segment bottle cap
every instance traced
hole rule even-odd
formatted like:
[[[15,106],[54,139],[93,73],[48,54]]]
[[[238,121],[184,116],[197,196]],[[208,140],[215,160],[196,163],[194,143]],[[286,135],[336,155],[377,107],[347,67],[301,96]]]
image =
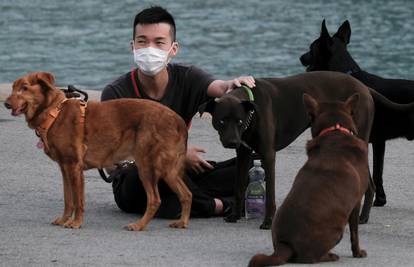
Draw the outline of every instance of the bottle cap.
[[[261,166],[261,161],[259,160],[254,160],[253,164],[256,168],[257,167]]]

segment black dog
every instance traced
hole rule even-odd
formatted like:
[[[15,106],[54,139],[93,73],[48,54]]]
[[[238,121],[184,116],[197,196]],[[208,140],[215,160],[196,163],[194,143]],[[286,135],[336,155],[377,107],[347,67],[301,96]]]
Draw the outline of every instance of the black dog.
[[[320,37],[313,42],[310,46],[310,51],[302,55],[300,58],[301,63],[307,68],[307,71],[320,71],[322,70],[343,72],[351,75],[390,100],[397,103],[409,103],[414,102],[414,81],[399,79],[385,79],[362,70],[347,51],[347,45],[350,41],[351,31],[350,25],[347,20],[341,25],[336,33],[331,38],[323,20]],[[376,188],[376,195],[374,206],[382,206],[386,204],[386,197],[383,186],[383,177],[382,179],[385,147],[385,141],[400,137],[404,137],[409,140],[414,140],[414,109],[411,105],[407,105],[407,108],[396,109],[392,106],[378,105],[374,97],[375,105],[375,116],[370,138],[373,149],[373,178]]]
[[[352,95],[346,102],[325,102],[319,103],[312,97],[305,93],[303,100],[312,121],[311,131],[313,139],[308,142],[306,147],[308,159],[304,166],[300,169],[289,193],[276,213],[272,226],[272,234],[274,253],[268,256],[261,254],[257,254],[251,259],[249,267],[254,267],[285,264],[286,262],[313,263],[339,260],[338,255],[329,252],[341,239],[346,225],[349,221],[352,253],[354,257],[366,257],[366,252],[360,249],[358,234],[358,218],[361,199],[368,187],[369,173],[367,168],[368,162],[368,148],[366,143],[354,135],[357,130],[352,118],[352,113],[359,100],[359,94]]]
[[[266,175],[266,211],[264,220],[260,228],[269,230],[276,207],[275,198],[275,151],[281,150],[295,140],[310,125],[310,121],[302,101],[303,93],[311,94],[319,101],[344,101],[354,93],[360,93],[360,100],[353,114],[358,131],[358,137],[367,142],[368,140],[374,115],[374,104],[369,89],[359,81],[347,75],[334,72],[311,72],[283,78],[270,78],[256,79],[256,87],[250,91],[244,87],[234,90],[218,99],[210,101],[200,107],[200,113],[205,111],[211,113],[213,126],[218,131],[223,147],[236,149],[237,155],[237,167],[238,173],[235,188],[236,201],[231,213],[225,220],[229,222],[236,222],[241,216],[243,198],[247,183],[248,163],[250,159],[252,150],[258,153],[262,160]],[[249,99],[252,93],[255,99]]]

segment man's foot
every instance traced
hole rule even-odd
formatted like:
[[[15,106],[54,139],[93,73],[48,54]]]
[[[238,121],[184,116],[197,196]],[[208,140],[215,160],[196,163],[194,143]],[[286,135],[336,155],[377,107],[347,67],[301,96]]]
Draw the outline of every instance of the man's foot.
[[[232,205],[231,201],[224,199],[219,199],[215,198],[214,200],[216,205],[215,208],[215,215],[222,216],[226,216],[230,214]]]

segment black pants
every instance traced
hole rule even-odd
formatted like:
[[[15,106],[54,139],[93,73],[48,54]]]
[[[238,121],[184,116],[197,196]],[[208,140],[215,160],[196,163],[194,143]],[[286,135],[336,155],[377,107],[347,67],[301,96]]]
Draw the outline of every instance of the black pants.
[[[215,205],[214,198],[230,200],[234,197],[234,184],[236,177],[236,159],[234,158],[226,161],[217,163],[209,161],[215,168],[200,174],[196,174],[192,172],[187,172],[183,179],[191,192],[193,197],[191,211],[191,216],[196,217],[210,217],[214,215]],[[119,208],[126,212],[143,214],[146,209],[147,200],[145,191],[139,178],[137,168],[132,164],[129,168],[123,169],[113,182],[113,191],[115,200]],[[159,181],[159,191],[161,199],[161,204],[156,216],[158,217],[171,219],[180,217],[181,213],[181,205],[176,194],[172,192],[163,180]]]

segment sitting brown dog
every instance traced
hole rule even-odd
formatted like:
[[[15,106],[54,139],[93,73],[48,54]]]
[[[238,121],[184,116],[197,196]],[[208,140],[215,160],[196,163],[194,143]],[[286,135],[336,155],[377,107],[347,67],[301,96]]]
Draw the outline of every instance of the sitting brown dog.
[[[8,109],[12,109],[12,116],[24,114],[29,127],[36,130],[44,145],[44,151],[53,160],[59,164],[63,177],[64,201],[64,211],[62,216],[54,220],[52,224],[73,228],[79,228],[83,222],[84,204],[84,181],[83,170],[108,167],[119,161],[132,158],[136,162],[139,172],[139,176],[146,191],[147,197],[147,208],[142,219],[127,226],[128,230],[143,230],[156,212],[161,202],[157,186],[159,179],[163,179],[178,196],[182,206],[182,214],[179,220],[170,224],[171,227],[184,228],[188,226],[192,197],[191,193],[182,180],[184,170],[187,142],[187,129],[183,120],[170,109],[153,101],[133,99],[123,99],[104,102],[93,102],[83,103],[77,99],[67,99],[62,91],[56,88],[54,84],[54,78],[51,74],[43,72],[29,74],[16,80],[13,84],[13,91],[4,104]]]
[[[311,118],[311,130],[313,139],[307,143],[308,160],[299,172],[288,195],[277,212],[272,224],[272,233],[274,252],[270,257],[262,254],[255,255],[251,260],[249,266],[257,266],[280,265],[287,262],[312,263],[327,261],[335,261],[340,258],[329,251],[341,240],[347,222],[349,222],[353,257],[365,257],[367,253],[359,248],[358,229],[358,216],[362,197],[367,190],[369,175],[367,167],[368,162],[367,145],[364,141],[356,137],[357,131],[352,115],[354,109],[359,100],[359,94],[354,94],[345,102],[329,102],[319,103],[311,96],[304,94],[303,100],[306,108]]]

